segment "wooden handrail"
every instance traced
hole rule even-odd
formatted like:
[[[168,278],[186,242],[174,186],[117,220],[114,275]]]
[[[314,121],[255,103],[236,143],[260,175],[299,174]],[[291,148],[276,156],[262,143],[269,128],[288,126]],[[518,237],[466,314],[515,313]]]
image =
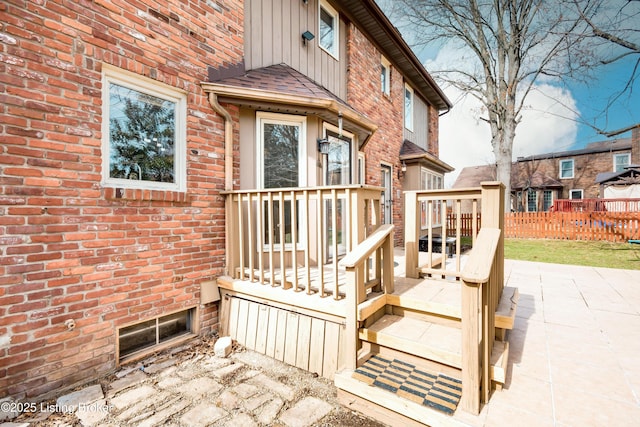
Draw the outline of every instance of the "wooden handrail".
[[[473,248],[462,272],[462,280],[466,282],[479,284],[487,282],[491,273],[491,269],[496,253],[500,239],[501,230],[497,228],[482,228],[478,234],[476,244]]]
[[[358,245],[341,260],[339,264],[346,268],[354,268],[368,258],[381,246],[385,239],[393,230],[394,226],[391,224],[383,224],[373,233]]]
[[[462,397],[460,402],[461,408],[470,413],[479,414],[481,402],[488,401],[491,385],[490,370],[491,356],[495,334],[495,313],[497,306],[497,296],[502,291],[503,269],[501,241],[501,230],[497,228],[484,227],[479,232],[476,243],[462,273],[462,311]]]
[[[359,244],[341,260],[340,265],[346,268],[346,308],[345,319],[346,323],[345,338],[346,369],[355,370],[357,365],[359,343],[358,342],[358,305],[366,299],[366,281],[368,274],[367,260],[375,255],[377,279],[380,279],[382,293],[393,293],[393,271],[394,267],[393,252],[393,224],[382,224],[371,235]],[[380,251],[383,252],[380,258]]]

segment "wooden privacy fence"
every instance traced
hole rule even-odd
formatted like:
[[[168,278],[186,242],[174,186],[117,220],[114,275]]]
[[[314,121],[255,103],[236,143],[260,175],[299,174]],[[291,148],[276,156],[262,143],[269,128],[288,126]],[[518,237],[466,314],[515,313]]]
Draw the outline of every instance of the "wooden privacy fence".
[[[616,242],[625,242],[632,239],[640,239],[640,212],[518,212],[518,213],[505,213],[504,235],[508,238],[535,238],[573,240],[598,240]],[[460,213],[460,219],[461,229],[460,236],[470,238],[473,234],[473,213]],[[447,234],[449,235],[452,229],[452,225],[456,223],[457,217],[455,213],[448,213],[447,218]],[[476,216],[476,225],[479,230],[480,218],[480,212]]]
[[[505,213],[505,238],[534,238],[576,240],[589,240],[619,242],[625,242],[631,239],[640,239],[640,212],[519,212],[519,213]]]

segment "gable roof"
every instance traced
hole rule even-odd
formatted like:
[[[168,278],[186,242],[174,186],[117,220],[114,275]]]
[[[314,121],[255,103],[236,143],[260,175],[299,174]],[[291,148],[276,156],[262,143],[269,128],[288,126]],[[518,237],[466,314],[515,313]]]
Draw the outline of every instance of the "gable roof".
[[[511,187],[512,190],[522,190],[530,188],[534,189],[553,188],[563,188],[563,184],[559,181],[539,171],[534,171],[530,176],[517,178],[512,182]]]

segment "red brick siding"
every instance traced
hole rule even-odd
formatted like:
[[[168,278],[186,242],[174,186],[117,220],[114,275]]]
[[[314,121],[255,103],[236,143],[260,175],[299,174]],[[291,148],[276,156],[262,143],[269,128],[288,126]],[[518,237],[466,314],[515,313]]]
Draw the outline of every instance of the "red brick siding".
[[[383,94],[381,90],[380,76],[381,54],[370,40],[353,25],[350,25],[347,44],[349,61],[348,78],[348,102],[359,111],[379,125],[378,129],[365,147],[366,165],[365,183],[369,185],[381,185],[381,163],[390,163],[393,167],[393,222],[395,226],[395,246],[402,246],[404,234],[403,178],[397,176],[401,166],[399,158],[404,136],[404,112],[404,82],[402,74],[392,64],[390,76],[390,95]],[[429,151],[437,156],[438,150],[438,112],[429,105]]]
[[[198,83],[207,79],[207,65],[219,66],[242,59],[243,2],[230,0],[215,9],[208,2],[158,1],[127,2],[98,0],[91,2],[3,2],[0,6],[0,191],[0,336],[10,338],[9,345],[0,345],[0,396],[34,397],[85,381],[115,368],[116,329],[124,324],[199,305],[199,283],[222,273],[224,265],[224,200],[219,193],[224,187],[224,135],[222,119],[214,113]],[[101,187],[102,66],[104,62],[188,91],[187,158],[187,194],[128,190],[120,194]],[[218,328],[216,303],[200,308],[202,333]],[[70,332],[64,324],[67,319],[74,319],[77,327]]]
[[[599,186],[596,182],[596,177],[600,173],[613,171],[613,158],[614,154],[622,154],[629,151],[618,151],[614,152],[593,153],[588,155],[580,155],[569,157],[546,159],[522,162],[516,162],[514,168],[513,179],[517,182],[523,182],[535,172],[539,172],[560,182],[564,186],[558,198],[567,199],[570,197],[570,190],[577,189],[583,190],[583,198],[597,198],[602,196],[599,193]],[[559,170],[560,160],[574,159],[574,178],[568,179],[561,179]]]

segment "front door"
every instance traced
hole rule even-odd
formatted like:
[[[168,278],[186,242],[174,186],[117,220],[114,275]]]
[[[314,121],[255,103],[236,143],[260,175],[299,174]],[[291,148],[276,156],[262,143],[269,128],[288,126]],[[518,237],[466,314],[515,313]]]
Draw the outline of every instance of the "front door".
[[[335,186],[343,186],[351,184],[352,164],[351,154],[352,146],[352,137],[345,135],[340,136],[336,133],[327,130],[326,137],[330,143],[330,147],[329,152],[324,163],[323,177],[324,185]],[[337,254],[339,256],[346,254],[347,222],[346,213],[344,212],[345,204],[342,199],[338,199],[335,208],[330,201],[326,202],[325,216],[327,235],[327,249],[326,247],[327,260],[333,259],[334,246],[333,243],[333,229],[336,228]],[[336,224],[333,224],[333,209],[336,208]]]
[[[392,174],[392,170],[391,166],[382,164],[381,167],[381,184],[383,188],[382,201],[381,200],[382,206],[382,222],[386,224],[392,223]]]

